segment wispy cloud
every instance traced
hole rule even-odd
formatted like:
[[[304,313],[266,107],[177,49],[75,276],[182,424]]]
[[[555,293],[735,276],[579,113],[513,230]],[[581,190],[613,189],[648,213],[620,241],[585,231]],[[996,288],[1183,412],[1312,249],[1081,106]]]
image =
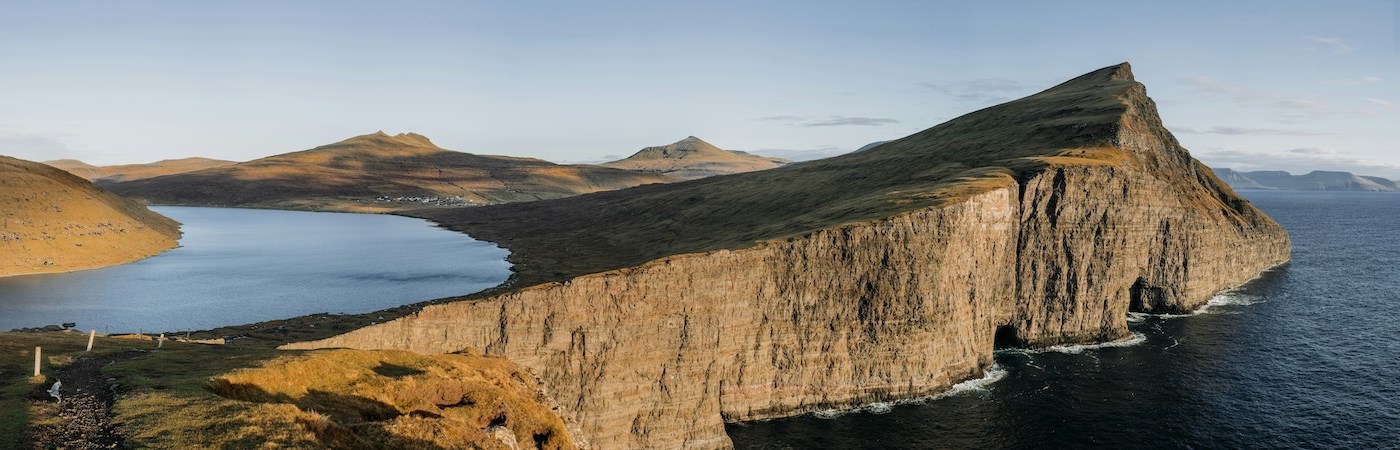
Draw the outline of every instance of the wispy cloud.
[[[1247,136],[1315,136],[1328,135],[1329,133],[1291,129],[1244,127],[1218,126],[1200,130],[1188,127],[1173,126],[1171,129],[1178,133],[1187,134],[1213,134]]]
[[[784,115],[760,117],[754,120],[781,122],[794,126],[807,127],[861,126],[880,126],[900,123],[898,119],[875,117],[851,116],[836,116],[816,117]]]
[[[998,78],[988,78],[944,83],[934,83],[930,82],[918,83],[922,88],[945,95],[961,101],[980,103],[999,103],[1011,100],[1013,96],[1023,94],[1030,90],[1030,86],[1014,80]]]
[[[1305,39],[1320,45],[1333,53],[1343,54],[1352,52],[1354,48],[1339,37],[1321,36],[1306,36]]]
[[[73,157],[76,153],[73,148],[64,142],[63,136],[48,134],[0,130],[0,154],[10,155],[24,159],[35,160],[49,160],[69,157]]]
[[[1393,102],[1388,100],[1376,98],[1365,98],[1364,100],[1369,103],[1388,109],[1400,109],[1400,103]]]
[[[1377,83],[1381,81],[1381,78],[1374,76],[1362,76],[1364,77],[1337,79],[1321,80],[1320,83],[1328,86],[1349,87],[1359,86]]]
[[[1223,168],[1230,168],[1242,171],[1267,170],[1283,170],[1295,173],[1304,173],[1316,170],[1331,170],[1351,172],[1360,175],[1381,176],[1389,178],[1400,178],[1400,164],[1364,159],[1333,148],[1321,147],[1307,147],[1270,151],[1213,148],[1198,155],[1201,160],[1212,167]]]
[[[1205,76],[1184,77],[1179,80],[1182,84],[1192,88],[1195,94],[1205,99],[1224,100],[1242,106],[1272,110],[1275,122],[1292,124],[1312,122],[1340,117],[1351,118],[1373,116],[1378,112],[1370,109],[1341,108],[1329,101],[1321,100],[1316,96],[1309,96],[1304,98],[1290,97],[1254,89]]]

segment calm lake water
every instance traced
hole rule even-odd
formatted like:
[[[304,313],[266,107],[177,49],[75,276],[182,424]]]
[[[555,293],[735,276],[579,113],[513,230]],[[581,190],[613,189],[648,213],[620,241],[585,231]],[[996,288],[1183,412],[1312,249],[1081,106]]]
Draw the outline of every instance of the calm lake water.
[[[0,278],[0,330],[76,321],[79,329],[117,332],[198,330],[323,312],[360,313],[436,298],[476,292],[499,284],[510,275],[506,250],[418,219],[384,215],[321,213],[219,208],[155,207],[156,211],[183,223],[181,247],[136,263],[71,273]]]
[[[728,426],[729,434],[740,449],[827,448],[1400,448],[1400,193],[1244,192],[1245,196],[1289,230],[1294,245],[1292,262],[1239,289],[1216,298],[1212,307],[1190,317],[1138,317],[1132,327],[1144,340],[1135,346],[998,352],[996,369],[988,379],[966,384],[944,398],[908,405],[875,405],[861,412],[818,414]]]

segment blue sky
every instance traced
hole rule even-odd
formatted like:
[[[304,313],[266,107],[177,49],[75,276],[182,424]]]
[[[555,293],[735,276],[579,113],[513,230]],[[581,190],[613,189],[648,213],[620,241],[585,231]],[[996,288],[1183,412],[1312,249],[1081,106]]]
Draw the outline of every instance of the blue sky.
[[[1209,164],[1247,169],[1337,169],[1400,178],[1400,8],[1395,1],[1307,2],[809,2],[404,2],[0,2],[0,153],[35,160],[77,158],[104,165],[197,155],[240,160],[303,149],[374,131],[423,133],[445,148],[480,153],[531,156],[558,161],[593,161],[696,135],[722,147],[802,157],[825,155],[916,132],[972,110],[1028,94],[1097,68],[1128,60],[1159,105],[1166,122],[1193,153]]]

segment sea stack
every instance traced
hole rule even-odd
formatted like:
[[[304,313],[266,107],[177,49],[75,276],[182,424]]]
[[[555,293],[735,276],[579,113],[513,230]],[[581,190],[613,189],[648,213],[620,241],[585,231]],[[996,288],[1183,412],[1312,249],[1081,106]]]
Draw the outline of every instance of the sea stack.
[[[1237,286],[1290,259],[1289,237],[1281,227],[1234,192],[1187,152],[1163,126],[1154,103],[1125,63],[1096,70],[1034,95],[978,111],[866,151],[757,172],[528,203],[414,213],[509,247],[519,274],[509,288],[464,301],[432,305],[415,314],[319,341],[290,344],[288,348],[406,349],[426,353],[469,352],[506,357],[541,379],[549,399],[576,428],[577,438],[599,448],[729,448],[723,424],[933,394],[985,372],[998,345],[1036,346],[1126,339],[1128,312],[1184,312],[1202,306],[1219,291]]]
[[[175,247],[180,236],[179,223],[151,211],[139,203],[113,195],[74,175],[44,164],[0,156],[0,276],[73,271],[124,263],[146,258]]]

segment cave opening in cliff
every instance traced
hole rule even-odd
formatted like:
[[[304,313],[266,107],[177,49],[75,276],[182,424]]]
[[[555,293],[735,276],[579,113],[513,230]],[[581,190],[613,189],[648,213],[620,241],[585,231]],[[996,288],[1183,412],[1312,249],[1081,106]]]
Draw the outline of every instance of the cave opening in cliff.
[[[1015,348],[1020,347],[1022,343],[1018,335],[1016,328],[1012,325],[1006,324],[997,327],[994,336],[994,349],[998,349]]]

